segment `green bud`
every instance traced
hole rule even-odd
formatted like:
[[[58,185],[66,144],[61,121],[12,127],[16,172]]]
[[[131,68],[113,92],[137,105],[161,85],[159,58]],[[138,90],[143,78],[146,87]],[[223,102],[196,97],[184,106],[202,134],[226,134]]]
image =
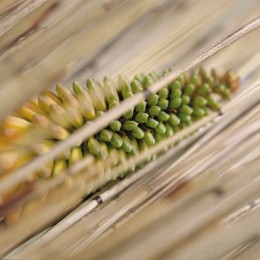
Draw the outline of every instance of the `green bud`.
[[[125,162],[127,158],[126,153],[122,150],[118,150],[118,154],[119,158],[118,162],[120,163],[124,163]],[[121,173],[120,177],[123,177],[125,173]]]
[[[185,105],[180,108],[180,112],[184,113],[188,115],[191,115],[193,111],[193,110],[190,106],[186,105]]]
[[[219,94],[223,94],[221,93],[225,92],[226,88],[224,84],[218,84],[220,85],[216,85],[213,89],[214,92]]]
[[[156,154],[155,154],[151,156],[151,160],[156,160],[157,156]]]
[[[166,129],[166,128],[164,124],[160,122],[155,128],[155,131],[158,133],[163,135],[164,133],[165,135]]]
[[[97,111],[96,116],[96,118],[102,117],[105,113],[106,112],[101,111]]]
[[[166,132],[165,133],[166,137],[171,137],[174,133],[173,128],[170,124],[166,124],[165,126],[166,128]]]
[[[133,117],[134,113],[134,108],[131,108],[130,110],[123,114],[123,117],[126,119],[131,119]],[[133,93],[127,90],[126,89],[127,89],[129,88],[125,88],[125,89],[125,91],[122,90],[122,94],[124,99],[128,98],[134,95]],[[122,85],[125,86],[127,85]],[[124,90],[124,87],[123,88]]]
[[[139,154],[139,147],[136,139],[132,138],[130,138],[131,143],[133,147],[132,151],[130,153],[131,156],[135,156]]]
[[[158,119],[162,121],[168,121],[169,119],[169,114],[165,113],[167,112],[161,111],[160,112],[158,116]]]
[[[93,137],[91,138],[87,141],[87,145],[88,149],[90,152],[91,153],[95,155],[98,155],[100,151],[100,143]]]
[[[145,112],[146,111],[146,107],[147,103],[146,101],[142,101],[142,102],[138,104],[135,108],[135,111],[138,112]]]
[[[159,77],[156,72],[152,71],[154,72],[149,73],[149,75],[153,80],[154,82],[158,80],[159,78]]]
[[[135,117],[135,121],[139,123],[146,123],[149,116],[147,113],[139,112]]]
[[[118,78],[118,85],[122,95],[124,99],[128,98],[131,95],[132,91],[131,87],[127,79],[121,75]]]
[[[171,68],[168,68],[162,71],[162,76],[165,76],[169,74],[172,70]]]
[[[104,78],[103,83],[104,87],[104,91],[105,97],[109,105],[112,101],[120,102],[119,101],[119,99],[117,91],[112,81],[107,76],[105,77]]]
[[[179,129],[181,128],[180,125],[176,126],[173,126],[173,130],[175,134],[176,133],[181,130]]]
[[[149,149],[149,145],[147,144],[145,140],[141,140],[139,144],[140,149],[141,151],[145,151],[145,150]],[[146,161],[150,161],[150,157],[149,155],[146,159]],[[143,163],[142,168],[144,165]]]
[[[167,99],[168,97],[169,92],[168,88],[165,87],[161,89],[161,91],[160,89],[158,93],[159,97],[159,98],[163,99]]]
[[[152,85],[154,81],[153,80],[151,77],[147,76],[145,76],[143,82],[143,86],[146,88],[151,85]]]
[[[125,113],[123,115],[124,118],[128,120],[132,118],[134,114],[134,108],[131,109]]]
[[[130,155],[133,156],[137,156],[139,154],[139,150],[134,147],[133,148],[130,152]]]
[[[155,144],[155,140],[152,133],[148,131],[146,131],[144,135],[144,139],[147,144],[150,145],[154,145]]]
[[[158,102],[159,98],[160,97],[156,94],[153,94],[149,96],[147,100],[147,102],[149,106],[156,106]]]
[[[207,75],[207,74],[206,70],[202,67],[200,67],[199,70],[199,75],[204,79]]]
[[[198,76],[195,74],[193,74],[190,79],[190,83],[194,85],[194,86],[198,86],[200,84],[200,80]]]
[[[208,95],[211,91],[210,85],[206,83],[204,83],[204,85],[203,83],[199,89],[199,93],[200,95],[204,96]]]
[[[188,105],[190,102],[190,97],[186,95],[184,95],[180,98],[182,98],[182,105]]]
[[[110,128],[114,131],[120,131],[121,127],[121,122],[117,120],[115,120],[110,123]]]
[[[185,74],[180,75],[177,79],[177,81],[179,81],[181,88],[185,83]],[[186,74],[186,76],[187,76],[187,75]]]
[[[108,156],[108,148],[106,143],[102,142],[100,144],[100,148],[99,157],[103,160],[105,160]]]
[[[193,94],[195,90],[195,86],[193,84],[189,84],[185,86],[184,90],[184,94],[189,96],[193,96],[191,95]]]
[[[208,108],[209,107],[213,110],[219,110],[220,108],[220,106],[218,102],[212,98],[208,98],[207,100],[208,104]]]
[[[185,123],[187,122],[182,122],[181,126],[182,128],[182,129],[186,127],[187,127],[192,124],[192,121],[188,121],[190,122]]]
[[[160,115],[159,114],[161,110],[161,108],[157,106],[151,106],[149,109],[149,113],[148,111],[149,115],[154,116]]]
[[[132,131],[137,129],[138,125],[138,123],[134,121],[125,121],[123,124],[122,128],[127,131]]]
[[[134,79],[131,83],[131,87],[134,94],[138,93],[139,92],[143,91],[143,88],[141,82],[138,80]]]
[[[166,99],[159,99],[158,104],[158,105],[161,109],[162,110],[166,110],[167,109],[169,105],[169,101]]]
[[[123,140],[122,139],[118,134],[114,133],[113,135],[110,143],[112,147],[116,148],[120,148],[123,144]]]
[[[112,101],[111,101],[109,105],[109,109],[111,109],[115,107],[120,103],[114,100]]]
[[[214,80],[218,80],[218,76],[217,72],[215,68],[212,68],[210,72],[212,77],[213,77]]]
[[[224,89],[226,90],[222,92],[222,95],[224,99],[229,100],[231,99],[231,93],[230,89]]]
[[[203,111],[205,112],[205,116],[208,115],[208,111],[207,107],[201,109],[205,110]]]
[[[182,93],[181,89],[175,89],[171,91],[171,96],[170,94],[171,98],[171,99],[181,97]]]
[[[108,147],[108,151],[111,161],[111,165],[115,166],[116,164],[117,166],[118,160],[118,149],[115,148],[109,145]]]
[[[200,96],[196,96],[195,98],[194,96],[194,105],[199,107],[203,107],[207,105],[207,100],[204,98]]]
[[[177,89],[181,89],[181,83],[177,80],[176,80],[169,85],[171,92]]]
[[[171,100],[169,104],[169,108],[172,109],[176,109],[180,107],[182,102],[182,99],[180,98],[175,98]]]
[[[206,77],[204,80],[204,83],[209,85],[210,86],[211,86],[215,84],[214,80],[210,77]],[[211,90],[212,92],[212,89]]]
[[[165,137],[164,135],[160,134],[157,132],[155,134],[155,139],[156,143],[157,143],[163,140]]]
[[[185,113],[181,112],[182,113],[178,113],[178,116],[182,122],[186,123],[190,123],[191,121],[191,116]]]
[[[205,117],[205,110],[202,108],[194,108],[193,113],[193,115],[199,118],[203,117],[204,115]]]
[[[176,126],[180,124],[180,120],[178,116],[174,114],[170,114],[169,121],[169,122],[172,126]]]
[[[136,75],[134,78],[134,80],[136,80],[140,82],[142,84],[143,84],[144,78],[145,77],[144,74],[141,73],[141,74]]]
[[[139,127],[136,128],[138,129],[136,129],[131,132],[132,136],[136,138],[137,139],[143,139],[144,135],[144,134],[143,130]]]
[[[133,147],[133,146],[130,140],[127,136],[124,136],[122,137],[123,141],[122,148],[125,152],[130,153],[132,151]]]
[[[126,99],[133,96],[134,94],[133,95],[132,91],[126,91],[123,97],[123,99]]]
[[[147,126],[151,128],[155,128],[159,123],[158,121],[152,118],[148,118],[148,119],[146,123]]]
[[[112,132],[106,129],[103,129],[100,133],[100,138],[102,141],[109,142],[111,141],[113,134]]]

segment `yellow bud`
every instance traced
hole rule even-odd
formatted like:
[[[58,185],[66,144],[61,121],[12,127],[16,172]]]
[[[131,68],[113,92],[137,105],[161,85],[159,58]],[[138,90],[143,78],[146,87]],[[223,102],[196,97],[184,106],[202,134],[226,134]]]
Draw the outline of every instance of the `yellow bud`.
[[[78,128],[82,126],[84,122],[83,118],[79,111],[75,109],[71,108],[68,108],[66,111],[67,118],[70,123],[76,128]]]
[[[88,79],[87,82],[87,86],[88,92],[91,98],[91,100],[96,110],[101,111],[105,111],[106,109],[106,103],[105,99],[104,94],[100,87],[97,83],[90,79]]]
[[[70,91],[66,88],[62,86],[60,85],[62,84],[57,84],[56,86],[56,90],[58,95],[61,99],[63,103],[66,107],[71,107],[77,109],[79,105],[77,100]]]
[[[54,104],[50,106],[50,114],[49,114],[52,121],[56,124],[67,129],[71,127],[71,125],[67,119],[66,114],[66,112],[63,107],[57,104]]]
[[[54,101],[59,105],[62,105],[62,102],[58,96],[49,90],[45,90],[41,95],[45,96],[50,98]]]
[[[53,167],[52,176],[56,176],[62,174],[62,172],[66,170],[67,167],[66,162],[64,159],[59,159],[57,160],[56,160]]]
[[[81,85],[77,82],[74,82],[73,85],[73,89],[77,97],[78,102],[79,104],[79,108],[81,113],[86,119],[91,120],[95,118],[95,110],[92,102],[87,90],[80,86]]]
[[[81,147],[75,147],[77,148],[73,148],[71,151],[69,161],[69,165],[74,165],[72,164],[80,160],[81,158],[82,160],[82,152]]]
[[[59,126],[55,125],[51,125],[49,129],[50,130],[49,133],[50,134],[52,138],[59,140],[64,140],[69,136],[69,132],[65,129]]]
[[[55,142],[50,140],[45,140],[43,141],[42,141],[38,143],[33,144],[32,146],[32,150],[36,153],[40,155],[40,154],[44,154],[51,150],[54,145],[55,145]]]
[[[50,111],[50,106],[54,104],[57,104],[54,100],[47,96],[39,96],[38,99],[39,105],[44,112],[49,113]]]

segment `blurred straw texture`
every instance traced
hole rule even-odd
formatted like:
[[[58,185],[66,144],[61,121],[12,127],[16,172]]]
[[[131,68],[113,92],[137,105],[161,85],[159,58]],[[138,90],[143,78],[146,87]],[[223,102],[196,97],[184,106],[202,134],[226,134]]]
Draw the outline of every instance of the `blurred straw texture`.
[[[161,1],[157,0],[137,1],[118,1],[114,0],[108,1],[43,1],[4,1],[1,5],[1,33],[0,50],[2,54],[0,59],[1,89],[0,102],[1,106],[0,115],[2,117],[18,106],[29,97],[39,93],[42,89],[50,87],[59,80],[63,79],[70,83],[72,79],[83,80],[89,75],[94,78],[98,78],[106,74],[113,75],[124,73],[129,76],[142,72],[148,72],[171,65],[175,67],[192,57],[244,24],[259,14],[259,6],[256,1],[220,1],[216,3],[205,1]],[[257,55],[258,47],[255,41],[256,34],[248,37],[236,47],[251,46],[235,57],[233,52],[232,58],[222,57],[222,66],[229,68],[234,68],[250,57]],[[18,88],[23,90],[20,94],[16,95]]]
[[[83,160],[58,178],[37,184],[30,197],[20,202],[24,206],[21,221],[9,226],[0,221],[0,256],[6,259],[201,259],[259,259],[260,220],[260,182],[259,178],[260,162],[259,109],[260,93],[260,39],[259,28],[202,62],[203,66],[235,71],[241,78],[241,88],[230,103],[223,104],[222,114],[214,113],[157,146],[111,171],[110,167],[114,158],[109,158],[97,165],[89,159]],[[99,0],[74,0],[1,0],[0,5],[0,120],[21,106],[25,101],[60,82],[70,89],[74,80],[84,82],[89,76],[100,80],[106,75],[116,78],[117,74],[125,74],[130,78],[137,74],[163,70],[170,66],[175,70],[260,15],[260,3],[256,0],[205,1],[181,0]],[[141,169],[123,179],[116,179],[84,201],[88,187],[82,184],[86,179],[84,173],[89,173],[89,180],[98,185],[142,162],[154,154],[162,155]],[[72,183],[65,177],[69,174],[76,175]],[[167,153],[162,154],[164,148],[174,144]],[[47,195],[49,200],[37,205],[37,201],[43,200]],[[100,206],[97,197],[103,202]]]

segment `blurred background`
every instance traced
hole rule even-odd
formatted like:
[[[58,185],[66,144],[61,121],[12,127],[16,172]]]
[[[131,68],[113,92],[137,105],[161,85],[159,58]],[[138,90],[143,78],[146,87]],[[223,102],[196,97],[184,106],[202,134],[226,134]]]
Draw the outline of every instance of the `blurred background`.
[[[259,1],[251,0],[247,1],[239,0],[222,1],[164,0],[103,0],[99,1],[91,0],[21,0],[14,1],[2,0],[0,4],[0,102],[0,118],[18,106],[30,96],[37,94],[43,89],[53,87],[57,81],[61,81],[69,87],[73,80],[83,81],[88,77],[100,79],[105,75],[115,76],[121,73],[131,77],[137,73],[159,70],[171,66],[176,68],[185,61],[191,59],[241,26],[256,17],[260,10]],[[253,63],[259,62],[259,39],[256,31],[214,57],[214,65],[229,69],[239,70],[249,59],[254,58]]]

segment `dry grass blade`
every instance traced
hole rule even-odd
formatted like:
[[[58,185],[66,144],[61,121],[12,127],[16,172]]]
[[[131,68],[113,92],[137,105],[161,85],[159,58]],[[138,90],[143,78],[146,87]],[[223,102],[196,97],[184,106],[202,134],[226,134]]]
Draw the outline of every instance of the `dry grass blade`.
[[[105,1],[100,2],[92,1],[82,1],[82,8],[80,8],[70,16],[66,17],[60,24],[49,30],[44,34],[42,38],[38,37],[30,42],[32,44],[15,56],[9,55],[1,62],[0,71],[3,76],[0,84],[4,87],[1,91],[0,100],[1,107],[0,114],[1,119],[18,107],[29,98],[39,92],[55,83],[59,79],[65,76],[68,69],[76,62],[87,56],[88,58],[92,57],[98,51],[103,48],[128,26],[160,2],[157,0],[152,0],[138,1],[134,0],[134,4],[127,1],[118,1],[119,3],[111,8],[108,8],[109,12],[105,12],[104,17],[102,15],[106,9]],[[17,88],[22,88],[27,90],[21,95],[15,95]],[[102,19],[95,20],[101,11]],[[82,19],[77,19],[80,13]],[[92,35],[92,37],[86,37],[86,34]],[[85,22],[88,22],[88,26],[85,26]],[[43,50],[39,55],[39,49]],[[92,3],[90,8],[88,3]],[[91,23],[89,20],[89,15],[91,18]],[[102,41],[106,37],[106,42]],[[93,6],[98,5],[92,10]]]
[[[167,215],[159,205],[163,206],[162,202],[153,206],[141,214],[133,223],[140,225],[140,220],[143,225],[145,221],[149,221],[148,215],[152,216],[154,211],[158,216],[158,210],[164,214],[164,217],[157,218],[157,223],[148,226],[146,230],[138,232],[136,236],[130,237],[126,240],[118,240],[123,235],[118,232],[117,241],[114,236],[113,242],[108,243],[108,240],[98,242],[91,250],[83,251],[79,256],[98,257],[100,259],[114,259],[118,257],[124,257],[124,259],[133,259],[130,257],[135,257],[144,259],[148,259],[156,253],[163,252],[170,247],[173,249],[173,245],[177,245],[178,242],[204,227],[211,222],[215,221],[223,216],[229,211],[239,205],[244,201],[249,200],[256,195],[259,189],[259,178],[256,177],[253,182],[246,183],[240,179],[240,191],[236,184],[231,190],[231,186],[222,189],[223,183],[220,185],[216,180],[214,185],[208,190],[209,182],[205,187],[205,180],[203,186],[199,185],[197,189],[192,192],[187,193],[185,188],[186,195],[182,194],[179,201],[174,200],[173,207],[171,207],[171,202],[165,204],[164,207],[168,206]],[[252,225],[248,233],[244,233],[244,236],[232,241],[238,246],[241,242],[241,240],[252,236],[252,230],[255,234],[260,231],[255,229],[255,222],[251,222]],[[106,249],[96,250],[100,242],[101,244],[106,245]],[[257,164],[254,164],[251,174],[255,174]],[[114,246],[108,250],[108,245],[114,243]],[[146,242],[145,245],[140,243],[144,238]],[[256,217],[249,217],[256,220],[259,215],[257,213]],[[163,243],[159,242],[163,236],[164,238]],[[124,227],[125,235],[128,231]],[[217,190],[221,190],[221,196],[220,194]],[[186,249],[185,253],[190,252]],[[176,256],[178,251],[175,250]],[[228,186],[228,182],[224,185]],[[147,251],[148,248],[153,249]],[[216,255],[216,250],[213,255]],[[233,245],[230,243],[232,249]],[[223,251],[218,252],[223,253]]]

